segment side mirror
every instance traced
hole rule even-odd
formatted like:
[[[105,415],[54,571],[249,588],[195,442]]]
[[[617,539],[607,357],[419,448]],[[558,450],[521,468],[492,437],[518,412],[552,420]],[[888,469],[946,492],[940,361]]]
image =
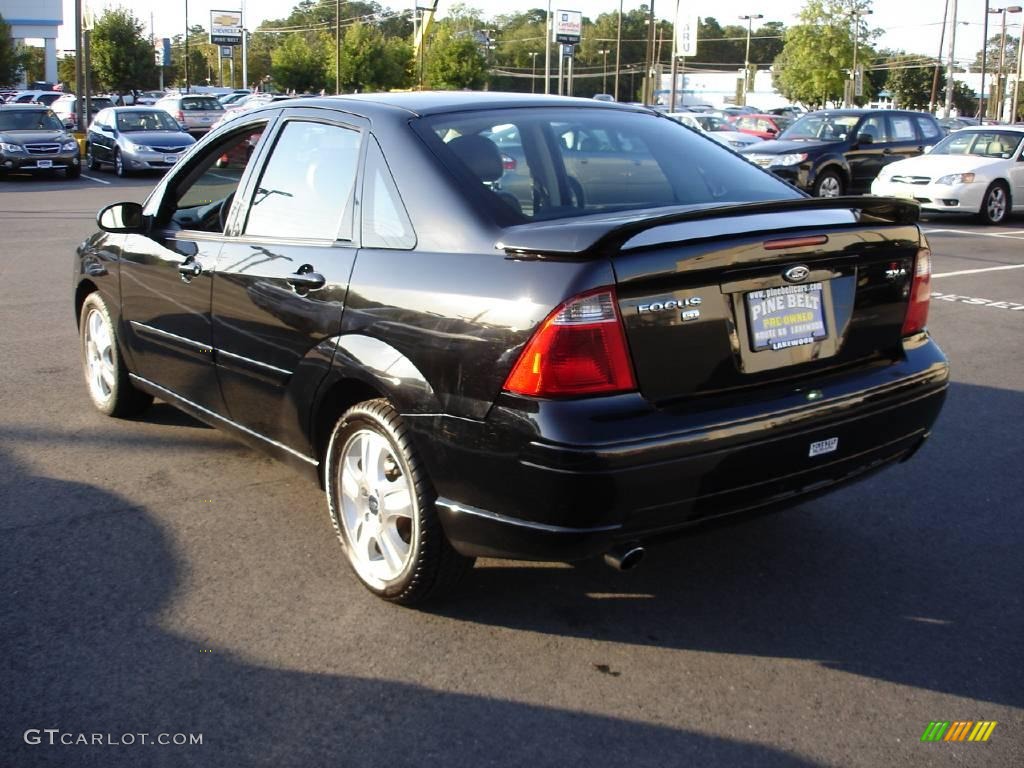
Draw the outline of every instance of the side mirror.
[[[872,144],[874,143],[874,138],[872,134],[862,132],[857,135],[857,143],[861,145]]]
[[[144,231],[144,218],[141,204],[134,202],[123,202],[109,205],[99,211],[97,218],[97,223],[101,230],[112,233],[136,233]]]
[[[777,135],[780,132],[775,128],[770,127],[766,128],[766,133],[767,133],[773,136]]]

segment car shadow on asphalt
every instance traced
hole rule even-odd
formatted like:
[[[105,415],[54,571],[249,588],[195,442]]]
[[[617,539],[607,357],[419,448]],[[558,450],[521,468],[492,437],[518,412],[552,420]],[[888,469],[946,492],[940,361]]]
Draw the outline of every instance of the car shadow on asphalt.
[[[815,764],[789,753],[742,741],[625,720],[474,695],[456,694],[387,680],[307,673],[256,666],[228,652],[171,633],[160,626],[160,613],[183,584],[182,568],[167,533],[143,509],[92,485],[38,476],[0,449],[0,574],[6,593],[0,607],[2,650],[0,713],[0,764],[43,766],[268,766],[361,765],[365,766],[522,764],[545,765],[595,765],[810,766]],[[95,746],[48,744],[46,732],[28,734],[42,738],[42,744],[26,744],[25,731],[56,728],[69,735],[101,733],[123,742],[123,734],[202,734],[202,745],[186,746],[131,745]]]
[[[1020,515],[1024,472],[1024,393],[954,383],[932,437],[912,460],[792,510],[651,547],[646,561],[630,572],[619,574],[593,559],[570,567],[486,561],[477,565],[458,597],[436,610],[439,614],[469,622],[606,641],[711,652],[812,660],[827,667],[882,680],[1018,707],[1024,705],[1024,606],[1024,520]]]

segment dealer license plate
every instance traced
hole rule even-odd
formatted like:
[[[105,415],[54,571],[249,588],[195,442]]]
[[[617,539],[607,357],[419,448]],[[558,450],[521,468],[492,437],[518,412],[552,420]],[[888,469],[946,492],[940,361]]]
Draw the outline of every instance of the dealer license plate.
[[[37,168],[52,168],[52,160],[37,160]]]
[[[817,282],[804,285],[788,285],[746,293],[746,309],[753,351],[777,350],[806,345],[828,338],[823,306],[823,283]]]

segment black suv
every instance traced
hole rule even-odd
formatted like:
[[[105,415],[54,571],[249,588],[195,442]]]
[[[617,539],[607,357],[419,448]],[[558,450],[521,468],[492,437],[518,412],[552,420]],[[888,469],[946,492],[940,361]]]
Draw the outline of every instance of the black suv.
[[[413,604],[451,585],[478,556],[564,561],[602,554],[619,569],[635,565],[645,543],[711,519],[791,504],[908,457],[922,444],[941,408],[949,378],[946,359],[925,330],[931,261],[913,202],[879,197],[812,199],[672,119],[627,104],[518,94],[451,92],[388,94],[285,101],[247,112],[213,130],[170,170],[144,204],[118,203],[99,212],[100,231],[78,246],[73,293],[88,391],[96,408],[115,417],[140,413],[156,396],[289,462],[324,485],[330,517],[354,572],[369,589],[388,600]],[[516,193],[501,186],[514,165],[495,141],[516,135]]]
[[[63,170],[67,178],[77,178],[81,172],[79,145],[73,136],[66,131],[61,121],[50,108],[42,105],[19,105],[0,105],[0,175],[8,173],[31,173],[42,171]]]
[[[834,197],[849,193],[866,193],[883,165],[923,153],[926,147],[937,143],[945,134],[936,119],[928,113],[893,110],[846,109],[817,111],[801,117],[777,138],[739,150],[749,160],[794,185],[819,197]]]

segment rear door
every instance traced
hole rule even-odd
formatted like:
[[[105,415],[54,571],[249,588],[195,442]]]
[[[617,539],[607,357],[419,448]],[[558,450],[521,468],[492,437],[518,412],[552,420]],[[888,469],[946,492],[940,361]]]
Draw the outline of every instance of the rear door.
[[[213,330],[219,379],[232,420],[303,455],[308,453],[296,404],[310,399],[297,393],[298,388],[315,385],[326,372],[323,356],[318,354],[317,346],[339,334],[348,284],[357,251],[354,218],[356,179],[363,149],[365,126],[356,119],[346,120],[323,110],[287,109],[268,145],[268,154],[234,209],[229,238],[224,244],[213,291]]]

